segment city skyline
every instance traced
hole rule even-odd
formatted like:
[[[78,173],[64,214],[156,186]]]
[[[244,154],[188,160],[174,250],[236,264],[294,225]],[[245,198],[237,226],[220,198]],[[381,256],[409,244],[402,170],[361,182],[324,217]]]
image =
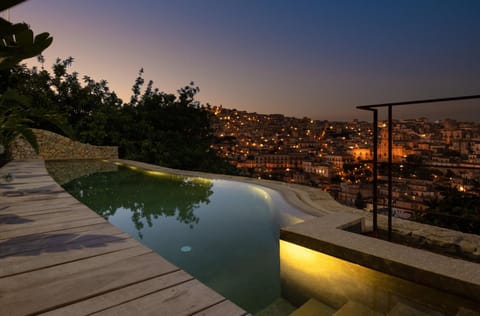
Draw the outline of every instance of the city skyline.
[[[47,68],[58,57],[75,57],[73,69],[96,80],[105,79],[124,101],[129,101],[131,87],[140,68],[145,68],[145,80],[152,80],[160,90],[171,93],[193,80],[201,89],[198,99],[203,103],[265,114],[279,113],[290,116],[330,120],[370,119],[369,114],[355,109],[358,105],[406,100],[477,94],[480,81],[480,43],[474,39],[480,34],[480,3],[475,1],[450,2],[442,1],[404,1],[400,3],[342,1],[333,3],[308,1],[289,2],[285,1],[204,1],[200,2],[184,1],[167,2],[139,1],[133,3],[106,1],[65,1],[46,0],[25,2],[10,11],[12,22],[27,21],[35,32],[50,32],[54,38],[52,46],[45,51]],[[436,107],[425,112],[435,119],[451,117],[461,120],[480,120],[471,111],[479,102],[464,105]],[[407,117],[425,116],[417,107],[413,113],[405,113]]]

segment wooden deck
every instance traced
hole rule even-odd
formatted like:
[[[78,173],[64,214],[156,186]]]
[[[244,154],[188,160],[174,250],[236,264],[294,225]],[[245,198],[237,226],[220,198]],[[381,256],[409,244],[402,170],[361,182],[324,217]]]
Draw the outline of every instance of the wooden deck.
[[[64,191],[48,174],[42,160],[12,161],[0,169],[0,175],[13,174],[14,178],[10,183],[0,178],[0,315],[24,315],[35,314],[58,315],[83,315],[87,314],[118,315],[202,315],[237,316],[248,314],[237,306],[116,228]]]

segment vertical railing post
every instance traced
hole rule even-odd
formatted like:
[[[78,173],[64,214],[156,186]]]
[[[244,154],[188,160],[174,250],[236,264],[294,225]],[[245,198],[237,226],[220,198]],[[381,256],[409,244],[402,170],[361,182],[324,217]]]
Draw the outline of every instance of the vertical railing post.
[[[378,227],[377,219],[378,209],[378,171],[377,173],[378,163],[378,110],[374,108],[373,113],[373,166],[372,170],[373,176],[373,193],[372,197],[373,211],[373,231],[377,233]]]
[[[392,178],[393,150],[393,128],[392,109],[392,105],[389,105],[388,108],[388,240],[391,241],[392,229],[392,203],[393,197],[392,190],[393,190],[392,186],[393,182]]]
[[[378,131],[378,109],[388,107],[388,164],[387,168],[388,178],[388,239],[390,242],[392,238],[393,194],[393,174],[392,170],[393,160],[393,127],[392,110],[393,106],[399,106],[443,102],[448,102],[464,100],[480,99],[480,94],[476,95],[460,96],[454,97],[407,101],[356,106],[359,109],[369,111],[373,111],[374,116],[373,131],[373,183],[373,229],[375,232],[378,228],[377,224],[378,202]]]

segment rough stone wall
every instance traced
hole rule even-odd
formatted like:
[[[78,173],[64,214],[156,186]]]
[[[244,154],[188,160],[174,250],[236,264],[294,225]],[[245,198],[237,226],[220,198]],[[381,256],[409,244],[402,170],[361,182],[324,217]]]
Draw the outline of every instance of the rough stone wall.
[[[55,133],[48,131],[36,129],[32,129],[36,136],[39,147],[39,154],[37,155],[29,144],[22,138],[18,138],[11,146],[11,151],[12,159],[26,159],[41,158],[45,160],[79,159],[118,159],[118,147],[114,146],[97,146],[81,143]]]
[[[429,250],[434,252],[480,263],[480,235],[464,233],[459,231],[449,229],[394,217],[392,225],[392,241],[421,249]],[[382,215],[378,215],[378,222],[379,234],[386,238],[387,234],[388,220],[387,216]],[[372,227],[372,216],[370,212],[366,217],[366,221],[369,227]],[[361,215],[363,211],[357,211],[352,212]]]

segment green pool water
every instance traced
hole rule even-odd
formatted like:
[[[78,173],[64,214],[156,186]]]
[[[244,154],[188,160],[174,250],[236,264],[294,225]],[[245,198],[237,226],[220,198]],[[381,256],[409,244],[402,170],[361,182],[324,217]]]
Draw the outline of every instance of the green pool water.
[[[75,197],[104,217],[110,222],[159,254],[251,313],[255,313],[264,308],[280,297],[279,244],[279,227],[293,224],[301,221],[309,216],[289,206],[276,192],[263,187],[239,182],[185,177],[167,174],[150,174],[115,166],[115,171],[97,172],[86,176],[82,176],[63,184],[64,188]],[[60,169],[58,164],[49,166],[49,170],[75,170],[80,167],[66,164]]]

